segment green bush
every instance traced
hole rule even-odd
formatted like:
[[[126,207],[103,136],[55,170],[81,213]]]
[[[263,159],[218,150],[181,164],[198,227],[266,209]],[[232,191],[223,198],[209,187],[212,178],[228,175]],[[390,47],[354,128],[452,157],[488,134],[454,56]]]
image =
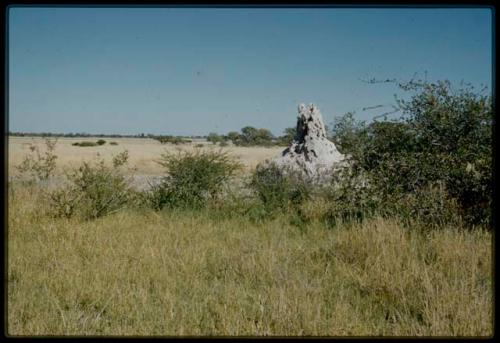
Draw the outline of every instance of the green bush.
[[[73,146],[88,147],[93,147],[98,145],[97,143],[89,141],[83,141],[81,142],[76,142],[72,144]]]
[[[279,167],[274,163],[267,163],[269,164],[258,165],[253,174],[250,181],[249,186],[255,193],[261,202],[267,214],[272,214],[278,212],[285,212],[291,209],[297,208],[302,202],[311,197],[312,192],[311,187],[300,174],[291,170],[285,170]]]
[[[108,145],[118,145],[118,143],[114,141],[112,141],[108,143],[110,144]]]
[[[117,211],[126,207],[132,202],[134,193],[128,184],[128,180],[120,169],[127,161],[123,154],[121,158],[115,159],[113,167],[105,166],[104,159],[92,164],[84,161],[79,168],[73,170],[67,174],[69,183],[63,188],[56,190],[49,194],[50,200],[50,206],[54,215],[59,216],[70,217],[76,215],[86,219],[94,219]]]
[[[443,183],[437,183],[435,184],[430,184],[413,192],[404,194],[394,198],[387,202],[385,206],[386,216],[395,216],[401,219],[403,224],[415,227],[417,223],[423,228],[427,229],[438,228],[447,225],[453,225],[461,228],[462,222],[460,214],[460,210],[455,199],[451,198],[445,189]]]
[[[191,142],[191,140],[185,139],[179,136],[175,136],[167,135],[165,136],[158,136],[154,137],[154,139],[159,141],[162,144],[170,143],[176,145],[180,144],[189,143]]]
[[[270,146],[274,144],[274,137],[272,133],[267,129],[263,128],[258,129],[251,126],[246,126],[241,129],[241,134],[237,132],[233,131],[228,133],[224,138],[227,140],[231,140],[235,145],[240,146]]]
[[[222,142],[223,142],[223,136],[220,135],[216,133],[209,133],[209,135],[207,137],[207,141],[210,142],[215,145],[216,144]]]
[[[177,154],[162,154],[159,164],[164,167],[167,175],[162,180],[160,184],[153,186],[148,195],[150,204],[153,208],[160,209],[166,206],[173,208],[189,208],[193,209],[205,207],[210,201],[215,200],[222,194],[223,186],[234,174],[236,170],[240,168],[239,164],[230,159],[226,153],[220,152],[198,150],[194,152],[180,152]]]
[[[389,199],[414,199],[416,193],[422,199],[436,197],[435,191],[431,191],[435,185],[439,184],[449,204],[448,210],[455,208],[455,217],[462,217],[469,226],[481,225],[486,226],[490,225],[492,196],[492,136],[493,114],[491,96],[482,95],[469,86],[455,90],[447,80],[435,83],[413,82],[398,85],[405,91],[411,93],[409,100],[398,100],[396,108],[402,113],[402,119],[393,121],[376,121],[368,125],[363,122],[356,122],[351,114],[347,114],[333,126],[334,139],[341,152],[352,156],[354,165],[368,174],[373,185],[385,203],[390,204]],[[416,207],[419,201],[407,200],[407,204],[413,203]],[[435,216],[439,215],[440,210],[436,210]],[[450,214],[443,212],[443,218]]]
[[[100,146],[101,145],[103,145],[107,142],[105,141],[106,140],[100,139],[95,143]]]
[[[338,222],[349,222],[353,221],[360,222],[379,213],[382,206],[382,201],[379,191],[370,179],[370,175],[355,165],[343,167],[343,168],[332,174],[331,183],[325,190],[325,199],[328,203],[328,210],[325,214],[325,221],[331,226],[336,226]]]

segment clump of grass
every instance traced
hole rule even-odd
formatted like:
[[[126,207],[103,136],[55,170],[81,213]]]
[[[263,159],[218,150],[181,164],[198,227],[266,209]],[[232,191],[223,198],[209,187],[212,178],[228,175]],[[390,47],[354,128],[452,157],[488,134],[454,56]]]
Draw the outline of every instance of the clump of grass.
[[[100,139],[95,143],[98,145],[103,145],[107,142],[105,140],[101,139]]]
[[[108,145],[118,145],[118,143],[114,141],[112,141],[108,143],[110,144]]]
[[[206,206],[209,201],[215,201],[222,193],[223,186],[234,174],[240,167],[238,163],[234,161],[225,153],[218,151],[202,151],[198,150],[194,152],[180,152],[177,154],[163,154],[158,163],[164,167],[167,174],[159,185],[154,185],[148,195],[149,202],[153,208],[160,209],[166,206],[172,208],[200,208]]]

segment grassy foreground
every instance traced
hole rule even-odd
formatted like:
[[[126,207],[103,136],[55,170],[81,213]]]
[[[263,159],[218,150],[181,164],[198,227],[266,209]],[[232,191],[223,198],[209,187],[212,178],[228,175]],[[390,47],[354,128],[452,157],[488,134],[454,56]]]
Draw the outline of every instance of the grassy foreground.
[[[379,335],[416,336],[492,336],[492,316],[491,233],[482,230],[468,231],[449,228],[427,232],[405,229],[394,220],[376,219],[360,224],[328,229],[320,223],[313,223],[305,229],[296,227],[284,216],[258,224],[243,218],[217,218],[204,211],[184,212],[122,211],[97,220],[53,219],[43,214],[43,207],[33,190],[17,188],[9,196],[8,235],[8,335],[263,335],[364,336]]]

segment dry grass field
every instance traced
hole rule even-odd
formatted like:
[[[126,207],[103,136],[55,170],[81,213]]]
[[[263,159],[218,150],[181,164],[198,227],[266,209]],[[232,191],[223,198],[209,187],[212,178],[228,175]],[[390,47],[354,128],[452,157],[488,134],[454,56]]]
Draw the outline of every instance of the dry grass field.
[[[395,219],[375,217],[361,223],[341,223],[332,229],[314,215],[325,204],[313,199],[303,209],[312,220],[305,226],[294,225],[288,213],[258,222],[247,215],[240,215],[238,204],[223,203],[221,210],[207,208],[198,210],[131,208],[93,219],[55,217],[50,214],[45,191],[41,185],[10,181],[8,192],[8,219],[7,334],[14,336],[49,335],[203,336],[491,336],[493,332],[492,232],[479,228],[471,230],[449,225],[436,230],[407,227]],[[118,142],[118,146],[77,147],[70,144],[83,139],[60,139],[55,150],[59,170],[78,165],[99,155],[107,160],[125,149],[129,151],[131,166],[144,175],[161,175],[162,169],[154,162],[164,150],[196,149],[196,143],[177,147],[146,139],[105,139]],[[282,148],[249,148],[227,147],[229,154],[244,164],[247,173],[259,162],[278,153]],[[43,146],[43,139],[11,138],[9,142],[9,170],[22,161],[32,142]],[[219,149],[210,145],[200,149]]]
[[[125,150],[129,151],[129,166],[134,169],[136,174],[145,175],[161,175],[163,171],[162,167],[155,162],[163,152],[174,153],[178,150],[211,149],[221,149],[208,142],[195,142],[177,145],[169,144],[161,144],[156,140],[145,138],[102,138],[108,142],[103,146],[87,147],[72,146],[74,142],[89,141],[96,141],[101,138],[91,137],[87,138],[59,138],[54,152],[58,157],[57,161],[58,169],[55,173],[60,173],[64,168],[77,166],[83,161],[88,161],[100,157],[107,161],[111,161],[111,157]],[[227,146],[222,149],[228,152],[230,156],[242,163],[247,171],[252,169],[260,162],[277,154],[285,148],[281,147],[245,147]],[[43,152],[45,146],[43,137],[9,137],[9,175],[15,174],[15,168],[29,152],[29,144],[38,145]],[[108,145],[114,141],[119,145]],[[198,144],[203,144],[202,148],[195,146]]]

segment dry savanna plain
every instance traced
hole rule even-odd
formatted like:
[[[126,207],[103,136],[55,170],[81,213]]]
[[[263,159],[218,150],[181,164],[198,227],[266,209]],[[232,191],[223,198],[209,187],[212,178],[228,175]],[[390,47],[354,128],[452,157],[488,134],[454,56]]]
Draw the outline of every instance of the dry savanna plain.
[[[180,210],[126,209],[91,220],[50,216],[43,185],[16,181],[16,168],[30,152],[29,144],[37,144],[43,152],[44,139],[27,137],[10,137],[8,144],[9,162],[7,249],[7,333],[12,336],[269,336],[427,336],[490,337],[493,333],[492,232],[481,228],[469,230],[451,225],[433,231],[405,226],[396,219],[377,218],[329,227],[315,216],[327,204],[310,200],[301,209],[311,220],[305,225],[295,225],[288,214],[282,213],[265,220],[256,220],[240,211],[237,200],[229,199],[218,209]],[[126,149],[129,154],[129,173],[149,177],[162,175],[163,169],[156,161],[164,151],[207,149],[221,149],[245,166],[236,178],[244,178],[262,161],[277,154],[282,148],[239,147],[231,146],[220,148],[204,142],[177,145],[165,144],[149,139],[127,138],[105,138],[106,145],[91,147],[72,146],[73,142],[100,139],[95,138],[59,138],[54,151],[57,156],[56,177],[86,161],[102,158],[107,162]]]

